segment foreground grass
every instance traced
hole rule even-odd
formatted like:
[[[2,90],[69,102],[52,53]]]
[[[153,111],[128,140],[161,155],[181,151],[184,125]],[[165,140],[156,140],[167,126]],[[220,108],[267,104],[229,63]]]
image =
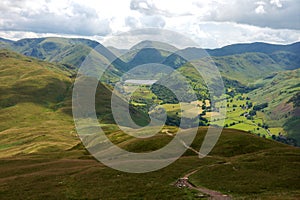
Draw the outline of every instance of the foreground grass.
[[[0,164],[0,195],[6,199],[135,199],[197,199],[198,192],[186,189],[179,189],[173,185],[176,180],[194,169],[200,170],[189,178],[195,185],[202,186],[228,194],[235,198],[252,199],[261,198],[274,199],[296,199],[300,197],[299,179],[300,153],[299,149],[265,139],[249,134],[230,129],[225,129],[219,141],[209,156],[201,160],[193,152],[187,151],[184,156],[169,166],[155,172],[143,174],[135,174],[125,173],[111,169],[92,159],[80,145],[66,151],[47,153],[35,153],[7,158],[2,158]],[[145,145],[137,145],[142,141],[132,140],[120,142],[120,146],[133,152],[143,152],[159,148],[161,144],[169,142],[167,134],[158,134],[155,139],[143,139]],[[192,145],[195,149],[199,148],[206,132],[206,128],[201,128]]]
[[[190,199],[195,197],[196,192],[185,190],[179,190],[171,184],[187,170],[191,169],[199,165],[200,160],[193,158],[184,158],[173,164],[173,165],[159,171],[145,174],[130,174],[117,171],[106,167],[94,160],[88,159],[71,159],[47,160],[46,159],[28,158],[11,159],[1,160],[0,169],[1,169],[0,188],[0,195],[6,199]]]
[[[299,150],[290,149],[274,150],[258,152],[251,154],[241,156],[233,157],[227,160],[227,163],[222,165],[204,166],[196,173],[191,176],[190,179],[195,185],[199,185],[210,188],[213,188],[219,191],[230,194],[237,198],[245,196],[249,198],[262,198],[262,197],[270,199],[285,199],[294,197],[295,199],[300,197],[299,190],[299,169],[300,165],[299,160]]]

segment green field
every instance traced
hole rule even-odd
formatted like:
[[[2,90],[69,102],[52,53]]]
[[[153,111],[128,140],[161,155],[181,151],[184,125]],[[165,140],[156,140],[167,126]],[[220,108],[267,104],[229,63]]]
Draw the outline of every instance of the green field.
[[[226,112],[227,110],[225,121],[223,126],[228,127],[235,129],[253,133],[267,138],[271,138],[273,134],[274,135],[278,136],[280,133],[285,135],[286,133],[282,127],[278,126],[268,127],[266,130],[262,125],[269,122],[266,118],[264,112],[257,111],[255,116],[251,119],[249,119],[242,114],[249,113],[253,108],[245,108],[246,102],[253,102],[253,99],[245,100],[248,95],[238,94],[232,98],[228,98]],[[216,117],[216,120],[210,122],[211,124],[215,124],[221,126],[221,121]],[[211,113],[207,111],[205,117],[209,119]],[[253,105],[255,106],[258,102],[254,102]],[[244,99],[240,99],[243,95]],[[215,117],[218,116],[216,112]]]

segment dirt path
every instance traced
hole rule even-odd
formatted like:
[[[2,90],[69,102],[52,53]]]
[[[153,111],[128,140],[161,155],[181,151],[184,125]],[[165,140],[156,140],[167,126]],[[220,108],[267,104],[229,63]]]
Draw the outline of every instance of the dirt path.
[[[200,155],[200,152],[190,146],[189,146],[182,140],[177,138],[184,147],[192,151],[198,155]],[[167,130],[165,130],[162,132],[169,136],[174,138],[174,134],[171,133]],[[206,157],[210,157],[212,156],[206,155]],[[202,157],[203,157],[202,153],[201,156]]]
[[[210,196],[210,199],[215,200],[231,200],[231,197],[229,196],[213,190],[208,189],[203,187],[195,186],[191,183],[189,181],[189,176],[190,176],[200,170],[200,168],[197,169],[187,174],[182,178],[179,178],[175,184],[178,187],[188,187],[188,188],[196,190],[209,196]],[[193,148],[187,145],[186,144],[184,141],[180,140],[180,141],[184,147],[185,146],[188,150],[189,149],[198,155],[199,155],[199,152]],[[169,136],[174,137],[174,135],[168,132],[170,131],[166,130],[163,132],[165,133]],[[232,164],[227,162],[222,164]],[[214,164],[210,166],[214,166],[216,164]]]
[[[200,170],[201,169],[199,169],[192,171],[187,174],[182,178],[178,179],[178,180],[175,185],[178,187],[188,187],[188,188],[196,190],[209,196],[210,198],[208,199],[217,200],[231,200],[231,197],[227,195],[221,193],[217,191],[211,190],[204,187],[196,186],[189,182],[189,176],[190,176]],[[226,164],[228,163],[223,163]]]

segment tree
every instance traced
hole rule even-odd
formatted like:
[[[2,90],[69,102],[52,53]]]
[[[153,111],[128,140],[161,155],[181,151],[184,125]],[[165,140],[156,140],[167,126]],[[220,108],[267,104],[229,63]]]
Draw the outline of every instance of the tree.
[[[263,109],[267,107],[268,107],[268,103],[262,103],[264,104],[255,105],[253,108],[253,110],[258,111]]]
[[[251,110],[249,113],[249,115],[254,116],[256,115],[256,111],[255,110]]]
[[[273,140],[276,140],[276,135],[273,134],[272,137]]]

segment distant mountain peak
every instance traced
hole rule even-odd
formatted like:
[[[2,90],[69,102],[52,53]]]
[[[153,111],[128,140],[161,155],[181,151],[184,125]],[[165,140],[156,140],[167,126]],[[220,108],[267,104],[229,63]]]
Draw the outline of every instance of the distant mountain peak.
[[[175,47],[169,44],[163,42],[155,41],[146,40],[142,41],[138,43],[129,49],[132,51],[135,50],[139,50],[145,48],[154,48],[159,50],[163,50],[167,51],[172,52],[178,51],[179,50]]]

